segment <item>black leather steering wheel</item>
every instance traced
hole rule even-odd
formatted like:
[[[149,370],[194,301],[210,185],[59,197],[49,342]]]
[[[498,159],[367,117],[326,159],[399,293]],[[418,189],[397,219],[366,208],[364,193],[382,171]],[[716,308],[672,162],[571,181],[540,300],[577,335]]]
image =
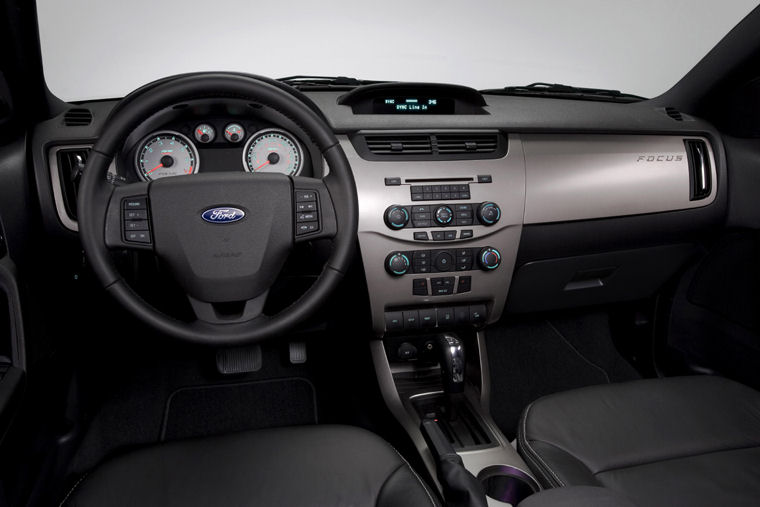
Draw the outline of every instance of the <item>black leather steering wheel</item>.
[[[224,346],[249,343],[283,334],[315,312],[341,280],[353,257],[358,219],[358,202],[354,180],[348,161],[333,132],[323,119],[293,92],[266,79],[237,74],[213,73],[186,75],[159,81],[131,93],[110,117],[88,159],[80,186],[78,205],[79,232],[86,256],[105,289],[136,317],[162,333],[190,342]],[[324,179],[238,172],[216,172],[173,177],[115,187],[105,179],[109,165],[132,131],[142,122],[167,107],[202,98],[241,99],[273,108],[300,126],[320,150],[330,169]],[[160,258],[187,294],[197,318],[187,323],[162,313],[146,302],[119,276],[108,249],[132,249],[151,250]],[[315,283],[290,307],[271,317],[262,313],[266,297],[295,243],[331,237],[333,250]],[[307,230],[297,230],[295,216],[301,202],[315,203],[319,220]],[[148,231],[137,238],[127,234],[127,219],[145,217]]]

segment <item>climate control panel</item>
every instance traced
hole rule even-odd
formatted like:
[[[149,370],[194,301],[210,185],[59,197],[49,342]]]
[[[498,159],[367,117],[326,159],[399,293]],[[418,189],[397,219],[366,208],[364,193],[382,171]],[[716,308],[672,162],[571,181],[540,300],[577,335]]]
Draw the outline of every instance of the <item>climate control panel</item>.
[[[488,246],[481,248],[467,248],[406,251],[398,251],[388,254],[385,260],[384,266],[387,273],[395,277],[410,274],[443,273],[455,271],[468,271],[478,268],[484,271],[493,271],[500,266],[502,258],[499,250],[493,247]]]

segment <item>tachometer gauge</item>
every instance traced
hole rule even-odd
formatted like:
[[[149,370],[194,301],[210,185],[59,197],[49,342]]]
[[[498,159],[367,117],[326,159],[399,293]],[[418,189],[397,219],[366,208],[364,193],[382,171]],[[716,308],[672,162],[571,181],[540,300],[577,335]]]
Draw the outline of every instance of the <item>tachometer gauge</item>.
[[[301,171],[303,162],[302,150],[298,142],[287,132],[277,129],[267,129],[258,132],[251,137],[243,150],[243,161],[247,170],[254,173],[271,172],[278,172],[292,176],[298,175]]]
[[[165,131],[152,134],[140,143],[136,156],[136,168],[139,176],[145,180],[153,180],[165,177],[193,174],[199,170],[199,159],[197,150],[188,138],[179,133],[171,131]]]
[[[234,143],[240,142],[244,138],[245,134],[244,128],[240,124],[234,123],[230,123],[225,127],[224,136],[229,142]]]
[[[199,125],[195,127],[194,134],[195,139],[199,142],[206,144],[207,143],[213,142],[216,136],[216,132],[213,126],[204,123]]]

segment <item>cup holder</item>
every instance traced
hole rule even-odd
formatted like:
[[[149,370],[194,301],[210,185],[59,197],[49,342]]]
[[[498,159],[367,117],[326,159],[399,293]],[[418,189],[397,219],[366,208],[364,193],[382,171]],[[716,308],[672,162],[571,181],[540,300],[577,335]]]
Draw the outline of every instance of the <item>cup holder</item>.
[[[478,474],[477,478],[481,483],[487,496],[492,499],[515,506],[520,502],[540,489],[535,480],[524,472],[514,467],[506,465],[492,465],[481,470]]]

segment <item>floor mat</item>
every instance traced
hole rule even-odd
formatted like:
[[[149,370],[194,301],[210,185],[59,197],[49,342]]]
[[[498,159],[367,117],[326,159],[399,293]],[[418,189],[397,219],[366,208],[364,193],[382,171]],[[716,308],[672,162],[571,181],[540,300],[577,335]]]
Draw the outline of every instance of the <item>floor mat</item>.
[[[241,431],[293,425],[315,424],[318,420],[314,387],[309,381],[299,378],[289,378],[253,382],[180,388],[173,393],[167,402],[161,434],[161,440],[168,440],[197,437]]]
[[[515,437],[519,418],[522,411],[528,404],[544,395],[585,386],[638,379],[639,375],[620,355],[615,348],[610,332],[608,315],[604,313],[522,321],[493,327],[486,330],[487,348],[491,378],[491,409],[493,417],[504,434],[511,439]]]

